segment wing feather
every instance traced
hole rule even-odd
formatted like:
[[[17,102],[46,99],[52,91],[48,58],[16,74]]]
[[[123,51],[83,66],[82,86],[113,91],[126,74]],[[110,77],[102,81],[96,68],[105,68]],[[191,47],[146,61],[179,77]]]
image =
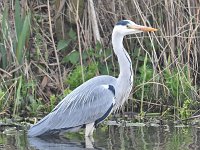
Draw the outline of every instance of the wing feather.
[[[113,92],[107,88],[104,88],[107,86],[100,85],[96,86],[91,84],[87,84],[87,86],[83,86],[78,88],[64,98],[52,111],[29,130],[28,135],[31,136],[39,136],[43,134],[47,133],[53,130],[57,131],[63,129],[71,129],[75,127],[80,127],[86,124],[94,122],[100,118],[104,116],[105,113],[109,110],[112,105],[114,105],[115,101]]]

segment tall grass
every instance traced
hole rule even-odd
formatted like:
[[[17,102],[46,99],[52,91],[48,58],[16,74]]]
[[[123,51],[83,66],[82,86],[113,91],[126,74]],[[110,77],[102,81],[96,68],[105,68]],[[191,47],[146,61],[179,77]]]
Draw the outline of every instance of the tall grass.
[[[21,8],[19,2],[19,0],[16,0],[13,14],[14,16],[14,22],[13,22],[15,26],[14,27],[9,23],[11,22],[10,17],[8,14],[10,10],[8,9],[8,5],[5,4],[3,12],[2,20],[1,24],[2,28],[1,33],[1,47],[2,59],[2,63],[1,67],[5,69],[9,64],[16,63],[21,65],[22,63],[25,52],[26,52],[24,48],[25,48],[25,42],[29,39],[30,29],[30,12],[27,14],[21,14]],[[22,16],[24,15],[25,17]]]
[[[8,9],[9,8],[5,7],[3,13],[1,25],[2,29],[1,27],[1,36],[0,40],[1,42],[0,47],[2,58],[2,68],[6,68],[7,66],[7,62],[8,64],[7,60],[7,56],[6,47],[5,45],[8,40],[8,24],[7,19],[8,21],[7,17],[8,19]]]
[[[10,96],[2,93],[3,97],[17,97],[14,101],[20,101],[27,93],[31,93],[34,98],[29,97],[25,103],[29,111],[32,107],[36,113],[36,102],[31,99],[42,101],[52,107],[52,94],[59,95],[66,89],[70,88],[70,83],[75,80],[73,77],[77,76],[84,80],[88,75],[84,72],[84,68],[91,68],[88,66],[96,64],[98,69],[91,69],[92,75],[107,74],[117,76],[119,72],[116,58],[113,53],[111,42],[111,35],[114,24],[119,20],[124,19],[129,19],[134,21],[135,23],[154,27],[160,30],[155,33],[144,33],[127,37],[124,43],[132,59],[135,74],[134,81],[133,97],[129,97],[140,107],[130,109],[137,112],[139,108],[141,113],[148,112],[161,111],[164,105],[165,113],[170,107],[169,111],[173,112],[175,116],[183,117],[185,113],[185,118],[198,113],[199,107],[199,66],[200,33],[199,22],[199,2],[190,0],[180,1],[135,0],[119,1],[115,1],[103,0],[90,2],[81,0],[73,1],[49,1],[37,0],[33,2],[26,1],[26,4],[20,4],[20,0],[16,0],[12,9],[12,3],[4,2],[0,10],[2,15],[1,22],[0,37],[1,65],[1,82],[0,91],[6,93],[17,80],[15,87],[12,91],[15,96]],[[25,93],[22,83],[20,89],[19,82],[31,84]],[[56,104],[60,98],[53,100],[53,104]],[[77,68],[82,68],[81,75]],[[33,91],[30,87],[35,87],[35,91]],[[15,106],[14,112],[18,111]],[[76,87],[75,83],[72,88]],[[63,85],[64,81],[68,81]]]
[[[6,2],[5,1],[4,5],[1,10],[3,12],[2,14],[1,25],[0,36],[1,34],[0,42],[1,60],[0,58],[1,64],[0,62],[1,72],[1,80],[0,78],[1,84],[0,89],[3,93],[7,93],[1,97],[1,100],[6,99],[7,99],[0,109],[2,111],[6,111],[4,110],[9,109],[10,105],[14,116],[19,111],[20,101],[25,98],[22,95],[21,86],[22,88],[22,82],[24,75],[25,67],[20,67],[24,65],[24,61],[26,61],[25,57],[26,53],[26,42],[28,42],[30,34],[30,23],[31,15],[29,10],[27,10],[27,14],[22,14],[21,11],[22,10],[20,5],[19,0],[15,1],[14,11],[12,13],[11,9],[12,10]],[[13,19],[12,21],[12,16],[14,16]]]

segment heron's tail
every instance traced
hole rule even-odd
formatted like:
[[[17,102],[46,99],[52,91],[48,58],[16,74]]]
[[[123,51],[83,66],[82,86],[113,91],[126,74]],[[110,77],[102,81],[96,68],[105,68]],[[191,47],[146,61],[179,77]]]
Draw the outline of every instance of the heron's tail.
[[[28,131],[28,137],[35,137],[40,136],[47,132],[48,132],[49,128],[48,127],[48,115],[46,116],[37,123],[31,127]]]
[[[31,127],[28,131],[28,137],[37,137],[42,136],[57,135],[63,132],[74,132],[79,130],[79,129],[84,127],[84,125],[80,125],[72,127],[55,128],[56,124],[50,125],[51,119],[49,116],[50,115],[47,115],[36,124]]]

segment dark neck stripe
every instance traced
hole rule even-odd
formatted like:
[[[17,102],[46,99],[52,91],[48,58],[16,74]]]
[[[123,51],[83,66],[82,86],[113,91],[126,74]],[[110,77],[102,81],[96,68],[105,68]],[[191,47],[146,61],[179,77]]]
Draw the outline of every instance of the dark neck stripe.
[[[129,69],[130,67],[130,72],[131,74],[129,79],[130,83],[131,86],[132,82],[131,80],[133,80],[131,78],[133,75],[132,63],[129,57],[127,56],[128,54],[124,48],[123,49],[124,53],[126,57],[129,62],[130,66]]]

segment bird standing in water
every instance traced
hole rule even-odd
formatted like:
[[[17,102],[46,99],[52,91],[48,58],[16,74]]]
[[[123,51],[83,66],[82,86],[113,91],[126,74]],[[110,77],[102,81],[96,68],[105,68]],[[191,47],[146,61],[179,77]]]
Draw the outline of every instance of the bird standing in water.
[[[120,72],[118,78],[113,77],[108,75],[103,75],[95,77],[87,81],[78,87],[65,97],[50,113],[29,129],[28,134],[29,137],[43,136],[48,135],[57,134],[61,132],[72,131],[77,131],[81,128],[85,127],[85,136],[92,136],[95,127],[111,114],[111,112],[121,107],[128,98],[132,88],[133,84],[133,75],[132,62],[130,57],[123,45],[123,39],[125,35],[128,35],[143,32],[152,32],[157,30],[157,29],[149,27],[138,25],[133,22],[129,20],[122,20],[117,23],[114,28],[112,34],[112,41],[114,52],[118,59]]]

